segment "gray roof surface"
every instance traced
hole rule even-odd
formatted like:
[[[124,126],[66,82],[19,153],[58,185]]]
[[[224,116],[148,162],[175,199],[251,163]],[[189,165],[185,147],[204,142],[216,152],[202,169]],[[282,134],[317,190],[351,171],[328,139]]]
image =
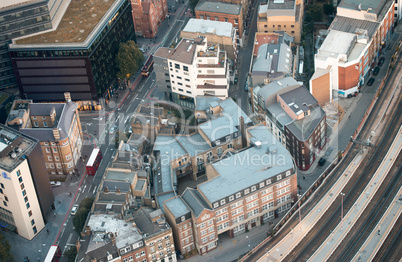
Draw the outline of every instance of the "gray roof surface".
[[[252,69],[253,73],[261,71],[266,72],[269,74],[274,74],[277,72],[282,72],[285,74],[291,73],[292,63],[292,51],[287,45],[282,43],[283,44],[264,44],[259,47],[257,57]]]
[[[217,171],[218,176],[208,181],[198,185],[198,190],[202,192],[205,197],[212,203],[236,193],[269,178],[293,168],[293,161],[292,157],[285,147],[280,143],[276,139],[264,125],[260,125],[247,129],[252,138],[261,142],[260,148],[252,147],[222,160],[212,164],[212,167]],[[268,153],[268,157],[264,157],[271,146],[276,146],[276,150],[275,157],[271,155],[274,153]],[[269,165],[272,168],[266,169]]]
[[[180,196],[176,197],[164,202],[164,204],[172,213],[175,217],[176,218],[178,218],[185,215],[190,212],[190,209],[189,208],[183,200]]]
[[[141,191],[143,188],[146,180],[140,179],[138,180],[137,181],[137,182],[135,186],[135,190],[137,191]]]
[[[266,85],[261,88],[258,94],[260,96],[264,99],[264,101],[270,96],[276,93],[280,90],[284,88],[289,86],[300,85],[294,78],[290,77],[286,77],[282,79],[277,81],[274,81]]]
[[[288,124],[294,120],[285,112],[285,111],[280,105],[279,103],[274,103],[276,104],[269,105],[267,109],[277,121],[284,126]]]
[[[161,155],[169,155],[171,161],[172,160],[182,156],[186,155],[187,153],[180,143],[176,140],[175,136],[167,135],[158,135],[155,141],[154,146],[154,151],[160,151]]]
[[[211,211],[211,208],[197,190],[191,188],[187,188],[183,193],[181,197],[183,198],[183,199],[191,209],[197,218],[200,214],[201,214],[204,209],[210,209]]]
[[[309,105],[314,106],[318,104],[318,102],[314,97],[307,89],[306,87],[302,86],[299,87],[294,89],[280,95],[279,95],[284,101],[292,110],[296,114],[301,110],[304,112],[309,110]]]
[[[217,97],[204,97],[200,96],[202,97],[196,97],[196,106],[195,110],[198,111],[204,111],[208,109],[209,109],[209,104],[214,101],[217,102],[221,101],[221,99]]]
[[[58,116],[59,118],[64,108],[64,104],[62,103],[30,103],[29,106],[30,115],[33,116],[49,116],[52,109],[53,108],[55,108],[57,118]]]
[[[361,9],[364,10],[368,10],[368,7],[372,9],[368,12],[370,13],[374,13],[379,14],[384,4],[387,0],[343,0],[339,5],[339,7],[345,8],[353,10],[358,10],[358,7],[360,3],[361,5]]]
[[[113,180],[126,181],[132,183],[136,174],[137,173],[131,172],[125,173],[125,172],[110,170],[110,168],[107,172],[105,177],[104,180]]]
[[[129,182],[113,181],[108,180],[104,180],[103,183],[103,189],[105,189],[107,187],[109,191],[116,192],[117,189],[120,189],[121,192],[129,192],[130,190],[130,184]]]
[[[157,233],[165,230],[168,227],[160,227],[156,222],[152,222],[150,215],[151,212],[155,211],[155,209],[144,207],[142,207],[133,214],[133,218],[138,228],[143,234],[148,234],[146,235]]]
[[[45,112],[50,112],[42,115],[49,115],[52,107],[55,107],[56,111],[56,118],[55,127],[59,128],[60,136],[60,141],[68,137],[72,121],[76,110],[78,106],[75,102],[68,102],[64,104],[57,104],[57,106],[53,106],[56,104],[50,103],[33,103],[29,105],[30,111],[33,106],[34,111],[41,113],[36,115],[41,115]],[[48,128],[24,128],[20,130],[22,132],[33,137],[38,139],[40,141],[54,141],[53,130],[53,126]]]
[[[220,13],[227,14],[231,14],[236,15],[240,14],[241,10],[241,5],[239,4],[234,4],[221,2],[209,1],[199,1],[196,7],[195,8],[196,11],[203,11]]]
[[[210,140],[210,141],[214,141],[218,139],[227,136],[239,130],[235,127],[239,125],[239,119],[241,115],[244,119],[244,123],[247,124],[252,122],[251,120],[245,113],[232,99],[233,98],[229,98],[218,102],[222,109],[222,114],[216,118],[212,120],[204,122],[198,126],[205,134]]]
[[[205,140],[199,133],[194,133],[194,134],[182,136],[176,136],[176,138],[185,149],[190,155],[191,156],[195,156],[203,152],[210,150],[211,148],[207,142]]]
[[[191,18],[187,23],[183,30],[181,31],[188,32],[197,32],[201,34],[213,34],[219,36],[221,36],[232,37],[233,31],[233,26],[231,23],[227,22],[208,20],[199,19]]]
[[[281,1],[273,0],[268,0],[267,5],[268,5],[268,9],[293,9],[295,6],[295,0],[285,0]]]
[[[100,191],[98,200],[96,202],[102,203],[101,202],[105,203],[122,204],[126,202],[126,194],[121,194],[107,193],[101,192]]]
[[[320,122],[325,116],[325,113],[320,106],[315,106],[313,110],[310,111],[310,115],[307,116],[300,120],[290,123],[287,127],[297,138],[300,141],[304,141],[308,140]]]
[[[355,19],[353,18],[345,17],[337,15],[334,19],[329,28],[329,30],[335,30],[350,33],[355,33],[357,29],[360,29],[367,30],[368,35],[369,39],[371,39],[376,31],[380,23],[371,21]]]
[[[171,193],[157,195],[157,201],[159,205],[159,206],[162,210],[163,211],[164,211],[164,207],[163,204],[165,201],[170,199],[176,196],[176,194],[172,192],[169,192]]]

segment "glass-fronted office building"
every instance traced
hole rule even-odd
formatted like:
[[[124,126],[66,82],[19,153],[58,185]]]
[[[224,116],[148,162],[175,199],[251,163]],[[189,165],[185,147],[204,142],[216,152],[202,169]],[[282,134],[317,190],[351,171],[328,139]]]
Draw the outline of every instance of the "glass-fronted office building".
[[[80,2],[72,2],[66,12],[57,30],[33,36],[16,39],[9,47],[12,65],[17,79],[17,84],[23,97],[37,101],[59,101],[64,99],[64,92],[70,92],[72,100],[96,100],[102,97],[108,98],[116,83],[117,67],[115,61],[120,43],[135,39],[135,33],[131,13],[131,8],[129,2],[124,0],[105,1],[88,1],[92,6],[88,4],[84,9]],[[81,12],[73,12],[79,7]]]

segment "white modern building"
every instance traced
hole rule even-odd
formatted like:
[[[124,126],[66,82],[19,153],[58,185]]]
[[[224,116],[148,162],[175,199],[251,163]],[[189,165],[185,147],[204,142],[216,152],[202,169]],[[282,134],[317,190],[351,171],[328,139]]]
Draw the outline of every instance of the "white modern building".
[[[29,240],[35,237],[37,233],[41,231],[45,225],[44,215],[53,204],[54,198],[46,172],[39,144],[37,140],[5,126],[0,125],[0,170],[1,174],[0,179],[0,225],[10,230],[15,231],[21,236]]]
[[[207,42],[207,38],[201,36],[194,39],[182,39],[180,43],[173,49],[163,48],[159,48],[154,56],[155,70],[157,78],[156,83],[161,90],[167,92],[170,100],[182,106],[193,108],[195,107],[195,97],[211,96],[223,99],[228,98],[229,82],[229,67],[226,52],[221,50],[218,44]]]

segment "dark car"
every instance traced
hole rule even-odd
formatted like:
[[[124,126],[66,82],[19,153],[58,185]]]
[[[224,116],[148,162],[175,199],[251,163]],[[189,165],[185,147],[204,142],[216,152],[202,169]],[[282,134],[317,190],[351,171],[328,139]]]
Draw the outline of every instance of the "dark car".
[[[238,80],[238,76],[236,75],[234,79],[234,84],[237,84]]]
[[[371,86],[375,80],[374,78],[370,78],[367,83],[368,86]]]
[[[382,66],[384,64],[385,58],[383,57],[381,57],[378,63],[378,66]]]
[[[374,71],[373,72],[373,76],[379,75],[378,74],[380,70],[380,68],[379,67],[375,67]]]
[[[320,166],[324,166],[325,162],[326,164],[326,159],[323,157],[322,156],[319,160],[318,165]]]

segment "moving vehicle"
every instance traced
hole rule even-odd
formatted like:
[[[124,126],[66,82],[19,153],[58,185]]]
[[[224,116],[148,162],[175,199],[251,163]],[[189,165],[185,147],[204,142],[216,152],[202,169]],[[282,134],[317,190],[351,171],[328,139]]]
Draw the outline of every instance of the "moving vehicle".
[[[383,57],[381,57],[378,63],[378,66],[382,66],[384,64],[385,58]]]
[[[154,56],[150,55],[141,70],[141,75],[144,77],[148,77],[152,71],[153,70],[153,66],[154,60],[153,62],[153,57]]]
[[[52,245],[49,250],[47,255],[44,261],[45,262],[58,262],[62,254],[60,247],[57,245]]]
[[[117,128],[116,126],[112,126],[109,131],[109,134],[112,135],[113,135]]]
[[[375,80],[374,78],[370,78],[367,83],[368,86],[371,86]]]
[[[102,159],[102,154],[99,148],[95,148],[92,152],[86,165],[86,171],[88,175],[95,175],[95,174]]]
[[[73,205],[73,206],[71,210],[71,215],[75,215],[78,209],[78,204],[77,204]]]
[[[61,182],[59,181],[52,181],[49,183],[53,186],[61,186]]]
[[[324,166],[325,162],[326,164],[326,159],[323,157],[322,156],[319,160],[318,165],[320,166]]]
[[[373,76],[379,75],[378,74],[380,70],[380,68],[379,67],[375,67],[374,71],[373,72]]]

